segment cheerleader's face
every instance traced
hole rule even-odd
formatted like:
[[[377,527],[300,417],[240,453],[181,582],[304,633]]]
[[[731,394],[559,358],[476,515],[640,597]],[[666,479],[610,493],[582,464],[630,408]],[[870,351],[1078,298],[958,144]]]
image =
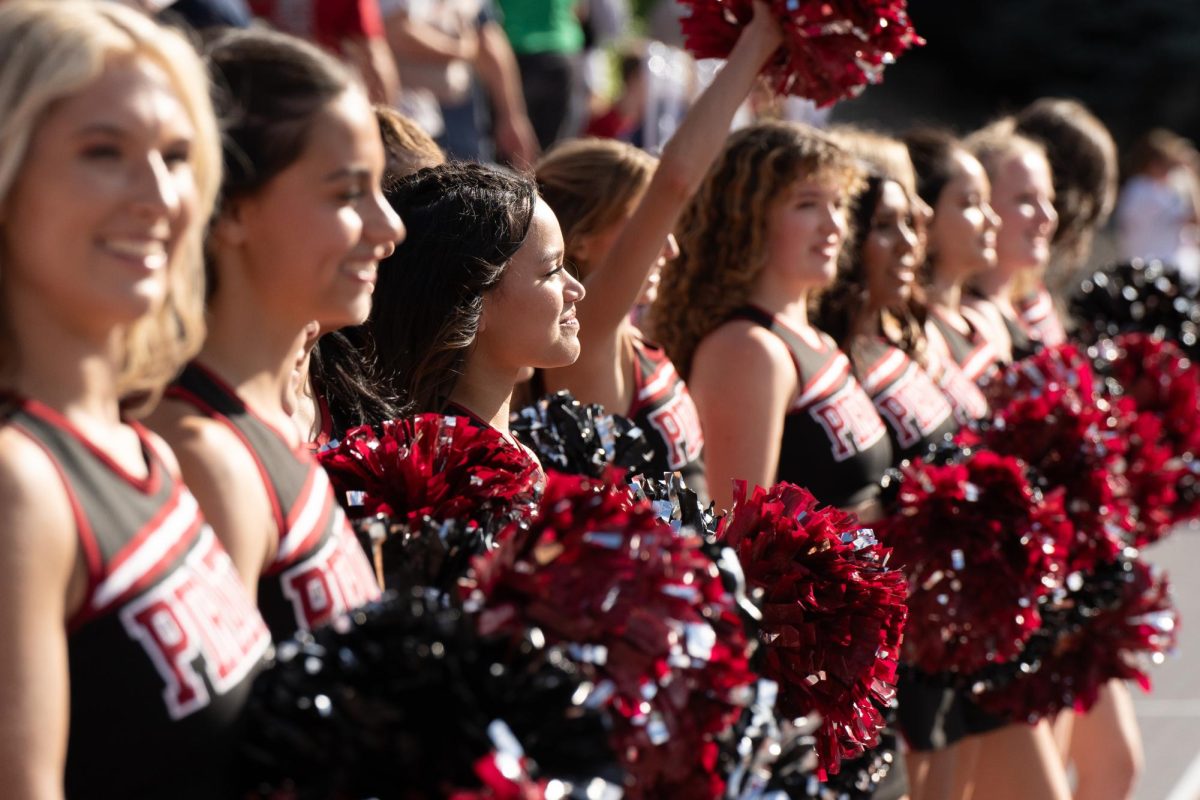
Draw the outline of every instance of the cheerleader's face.
[[[990,205],[991,190],[987,176],[977,159],[960,149],[953,154],[954,165],[952,176],[943,188],[934,208],[933,218],[928,227],[927,246],[934,270],[959,282],[970,275],[993,267],[996,262],[996,238],[1000,222]]]
[[[767,224],[767,270],[775,272],[784,284],[815,288],[828,285],[836,275],[837,260],[847,233],[846,204],[845,191],[832,179],[811,178],[796,181],[770,209]]]
[[[185,235],[201,211],[190,156],[197,132],[164,70],[145,58],[128,57],[110,60],[100,77],[83,89],[53,105],[30,137],[27,154],[8,195],[0,203],[0,246],[9,302],[36,302],[37,306],[77,329],[106,334],[115,325],[127,324],[156,309],[166,297],[168,268],[176,263]]]
[[[1054,205],[1054,189],[1049,165],[1043,154],[1033,151],[1011,155],[999,163],[992,180],[992,205],[1001,220],[1001,226],[997,236],[997,268],[1011,272],[1040,268],[1048,262],[1050,255],[1050,243],[1057,224],[1057,215]]]
[[[529,232],[524,243],[511,260],[497,286],[485,294],[479,332],[476,337],[471,366],[483,362],[497,372],[505,373],[530,367],[551,368],[570,365],[578,358],[580,350],[575,304],[584,297],[584,286],[564,267],[564,244],[560,226],[550,207],[538,198]]]
[[[861,254],[870,305],[875,308],[894,308],[903,304],[911,296],[912,286],[915,280],[919,245],[914,228],[914,220],[907,192],[895,181],[884,181],[869,227],[864,236]]]
[[[226,287],[248,287],[265,314],[297,321],[297,327],[313,319],[326,331],[363,322],[369,314],[379,261],[390,253],[405,234],[403,224],[382,195],[380,186],[386,160],[373,112],[365,96],[356,89],[341,93],[311,120],[308,141],[300,157],[250,197],[240,199],[222,215],[215,232],[223,252],[237,255],[235,259],[218,258],[218,294]],[[229,280],[222,275],[233,264],[240,274]]]

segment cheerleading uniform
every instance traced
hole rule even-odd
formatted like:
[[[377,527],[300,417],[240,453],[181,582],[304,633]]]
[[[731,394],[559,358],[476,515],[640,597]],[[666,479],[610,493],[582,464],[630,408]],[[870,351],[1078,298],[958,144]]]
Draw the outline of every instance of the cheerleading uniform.
[[[954,360],[968,380],[976,383],[989,372],[997,363],[999,355],[979,330],[982,319],[972,319],[974,313],[968,308],[962,308],[962,318],[967,323],[968,329],[965,333],[943,312],[935,306],[930,308],[930,318]]]
[[[704,441],[697,410],[684,382],[663,349],[633,336],[634,365],[633,398],[626,416],[635,422],[645,434],[652,450],[652,459],[643,471],[648,476],[677,471],[683,476],[687,487],[702,497],[708,497],[702,454]]]
[[[129,475],[59,413],[34,400],[15,398],[4,422],[36,443],[53,463],[66,491],[87,573],[87,594],[67,626],[70,713],[64,788],[68,797],[179,798],[229,797],[237,793],[230,782],[236,737],[231,735],[271,637],[225,550],[203,519],[197,503],[142,428],[134,424],[147,465],[146,478]]]
[[[989,405],[986,398],[976,383],[968,377],[956,361],[947,341],[936,324],[928,324],[925,329],[928,344],[927,357],[929,364],[927,371],[944,394],[953,408],[956,419],[961,426],[985,418],[989,413]]]
[[[1021,322],[1030,337],[1045,346],[1052,347],[1066,343],[1067,339],[1065,330],[1056,312],[1053,300],[1049,292],[1042,287],[1036,294],[1023,300],[1017,304],[1017,311]]]
[[[887,426],[894,457],[897,461],[922,455],[930,445],[943,441],[959,427],[951,405],[944,393],[927,373],[902,350],[882,339],[874,339],[855,345],[854,354],[862,386]]]
[[[827,335],[813,331],[793,328],[780,318],[756,307],[746,307],[734,312],[731,318],[747,320],[767,329],[783,341],[790,353],[797,372],[799,389],[787,412],[776,475],[776,481],[786,481],[805,487],[821,502],[835,507],[850,507],[875,498],[879,489],[879,479],[892,462],[892,450],[886,427],[868,396],[853,376],[849,359]]]
[[[167,391],[167,396],[195,407],[201,414],[224,425],[241,440],[258,467],[258,474],[271,506],[278,537],[275,559],[265,569],[258,583],[258,605],[277,642],[289,638],[299,629],[312,629],[381,596],[373,570],[335,497],[328,478],[305,446],[293,448],[279,431],[254,414],[231,388],[212,372],[193,362]]]

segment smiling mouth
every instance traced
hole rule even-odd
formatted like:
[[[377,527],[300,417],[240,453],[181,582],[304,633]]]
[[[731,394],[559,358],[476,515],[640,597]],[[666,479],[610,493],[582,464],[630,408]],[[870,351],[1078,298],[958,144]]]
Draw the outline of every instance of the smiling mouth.
[[[109,237],[100,240],[100,245],[103,250],[110,255],[127,262],[136,264],[146,269],[160,269],[166,265],[168,256],[167,251],[167,242],[163,239],[155,237]]]

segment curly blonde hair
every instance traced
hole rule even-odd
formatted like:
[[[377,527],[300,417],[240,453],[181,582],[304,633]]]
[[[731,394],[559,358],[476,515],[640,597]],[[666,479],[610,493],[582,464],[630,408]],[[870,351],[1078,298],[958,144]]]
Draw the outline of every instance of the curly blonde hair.
[[[858,192],[862,176],[855,160],[829,136],[802,124],[772,121],[759,123],[734,133],[682,215],[677,231],[680,255],[664,269],[658,296],[650,312],[650,328],[682,375],[687,378],[698,343],[746,303],[767,259],[768,211],[796,181],[815,178],[826,179],[840,186],[846,198]]]
[[[647,187],[657,166],[657,159],[632,145],[611,139],[585,138],[565,141],[556,146],[535,165],[534,171],[540,194],[558,218],[563,233],[567,256],[586,272],[588,265],[581,263],[576,248],[579,237],[602,230],[614,224],[629,213],[632,205]]]

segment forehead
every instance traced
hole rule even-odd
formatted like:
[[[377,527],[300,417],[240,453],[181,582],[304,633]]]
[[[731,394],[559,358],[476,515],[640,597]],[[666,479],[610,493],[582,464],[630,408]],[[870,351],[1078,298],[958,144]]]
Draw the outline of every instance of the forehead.
[[[324,105],[314,116],[312,120],[304,155],[320,161],[330,160],[339,161],[348,157],[383,158],[382,143],[372,108],[366,98],[359,90],[352,88],[342,92]]]
[[[909,206],[908,194],[901,184],[893,180],[889,179],[882,182],[876,210],[906,210]]]
[[[959,187],[972,189],[989,185],[986,173],[979,161],[971,154],[962,150],[956,150],[953,155],[951,161],[951,169],[949,183]]]
[[[1049,165],[1044,155],[1034,150],[1025,150],[1011,154],[1002,161],[998,170],[995,183],[1018,184],[1033,184],[1039,187],[1050,187],[1052,183]]]
[[[192,120],[174,84],[165,70],[148,58],[132,55],[109,57],[101,73],[95,80],[51,106],[42,121],[42,130],[47,131],[63,128],[76,128],[93,124],[123,128],[138,127],[176,131],[192,129]]]

